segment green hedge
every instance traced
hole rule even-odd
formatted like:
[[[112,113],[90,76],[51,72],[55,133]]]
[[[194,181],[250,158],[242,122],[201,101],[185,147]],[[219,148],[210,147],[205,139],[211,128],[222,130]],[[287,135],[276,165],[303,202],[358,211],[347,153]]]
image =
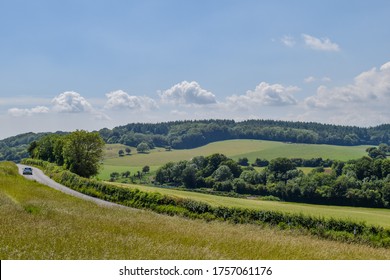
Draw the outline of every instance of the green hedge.
[[[56,181],[72,189],[91,196],[100,198],[104,200],[136,208],[153,210],[153,211],[170,215],[177,215],[190,218],[197,218],[204,219],[208,221],[217,220],[243,224],[265,224],[279,227],[281,229],[298,229],[328,239],[369,244],[373,246],[390,247],[390,230],[377,226],[369,226],[362,222],[357,222],[332,218],[314,217],[309,215],[285,213],[277,211],[257,210],[242,208],[218,207],[214,207],[206,203],[187,199],[172,197],[155,192],[144,192],[137,189],[124,188],[100,181],[92,179],[87,179],[79,176],[53,164],[38,160],[26,159],[22,162],[29,165],[39,166],[44,169],[45,173]]]

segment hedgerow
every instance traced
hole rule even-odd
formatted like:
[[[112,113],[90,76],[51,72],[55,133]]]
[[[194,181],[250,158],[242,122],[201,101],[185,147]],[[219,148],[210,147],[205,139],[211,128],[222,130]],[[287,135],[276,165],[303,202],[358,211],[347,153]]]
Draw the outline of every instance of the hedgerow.
[[[380,247],[390,247],[390,230],[379,226],[375,226],[367,225],[363,222],[358,222],[331,218],[315,217],[309,215],[286,213],[275,211],[227,207],[220,206],[216,207],[203,202],[180,198],[172,197],[155,192],[144,192],[137,189],[125,188],[92,179],[86,179],[53,164],[33,159],[25,159],[22,163],[41,167],[47,175],[56,181],[70,188],[85,194],[108,201],[131,207],[142,209],[148,209],[159,213],[171,215],[176,215],[189,218],[203,219],[208,221],[217,220],[230,222],[240,224],[259,224],[275,226],[281,229],[302,230],[306,232],[323,238],[348,242],[362,243]]]

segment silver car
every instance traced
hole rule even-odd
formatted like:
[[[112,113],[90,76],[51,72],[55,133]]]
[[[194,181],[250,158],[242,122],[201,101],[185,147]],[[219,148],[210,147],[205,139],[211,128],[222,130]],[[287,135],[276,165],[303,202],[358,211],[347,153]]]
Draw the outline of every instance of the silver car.
[[[24,174],[22,175],[33,175],[33,171],[31,167],[28,167],[24,168],[22,173]]]

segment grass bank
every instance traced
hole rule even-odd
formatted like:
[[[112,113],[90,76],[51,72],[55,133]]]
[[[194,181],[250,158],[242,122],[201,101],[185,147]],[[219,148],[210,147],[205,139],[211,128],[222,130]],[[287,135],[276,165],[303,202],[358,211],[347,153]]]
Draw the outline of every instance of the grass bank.
[[[390,250],[386,249],[319,239],[315,236],[303,235],[296,232],[252,225],[231,224],[217,221],[210,222],[172,217],[148,211],[130,209],[100,207],[93,203],[69,196],[32,181],[27,180],[17,174],[16,165],[9,163],[0,163],[0,259],[7,259],[331,259],[390,259]]]
[[[316,217],[309,214],[295,213],[287,213],[279,211],[262,210],[232,207],[214,206],[203,202],[169,196],[156,192],[145,192],[138,189],[124,188],[110,184],[93,180],[86,179],[52,164],[38,160],[26,159],[22,161],[26,164],[33,164],[43,167],[48,175],[58,182],[82,193],[127,206],[144,209],[149,209],[155,212],[192,218],[201,219],[208,221],[226,221],[238,224],[247,224],[268,225],[277,226],[282,229],[296,230],[328,239],[348,242],[368,244],[373,246],[386,247],[390,247],[390,230],[379,226],[367,225],[363,222],[358,222],[340,219],[320,217]]]
[[[291,202],[269,201],[249,198],[239,198],[224,196],[219,196],[208,194],[170,188],[155,187],[149,186],[129,184],[124,184],[112,183],[122,187],[137,189],[147,192],[158,192],[164,195],[203,202],[215,207],[228,207],[245,208],[257,210],[280,211],[286,213],[305,214],[309,214],[316,217],[320,217],[341,219],[345,219],[357,222],[364,222],[369,225],[380,226],[390,229],[390,209],[354,207],[342,206],[323,205],[300,203]]]

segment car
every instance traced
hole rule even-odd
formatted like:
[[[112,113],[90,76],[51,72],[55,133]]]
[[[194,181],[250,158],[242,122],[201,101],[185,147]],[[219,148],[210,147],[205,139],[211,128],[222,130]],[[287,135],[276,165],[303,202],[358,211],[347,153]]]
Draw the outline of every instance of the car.
[[[31,167],[27,167],[23,169],[23,175],[33,175],[33,171]]]

